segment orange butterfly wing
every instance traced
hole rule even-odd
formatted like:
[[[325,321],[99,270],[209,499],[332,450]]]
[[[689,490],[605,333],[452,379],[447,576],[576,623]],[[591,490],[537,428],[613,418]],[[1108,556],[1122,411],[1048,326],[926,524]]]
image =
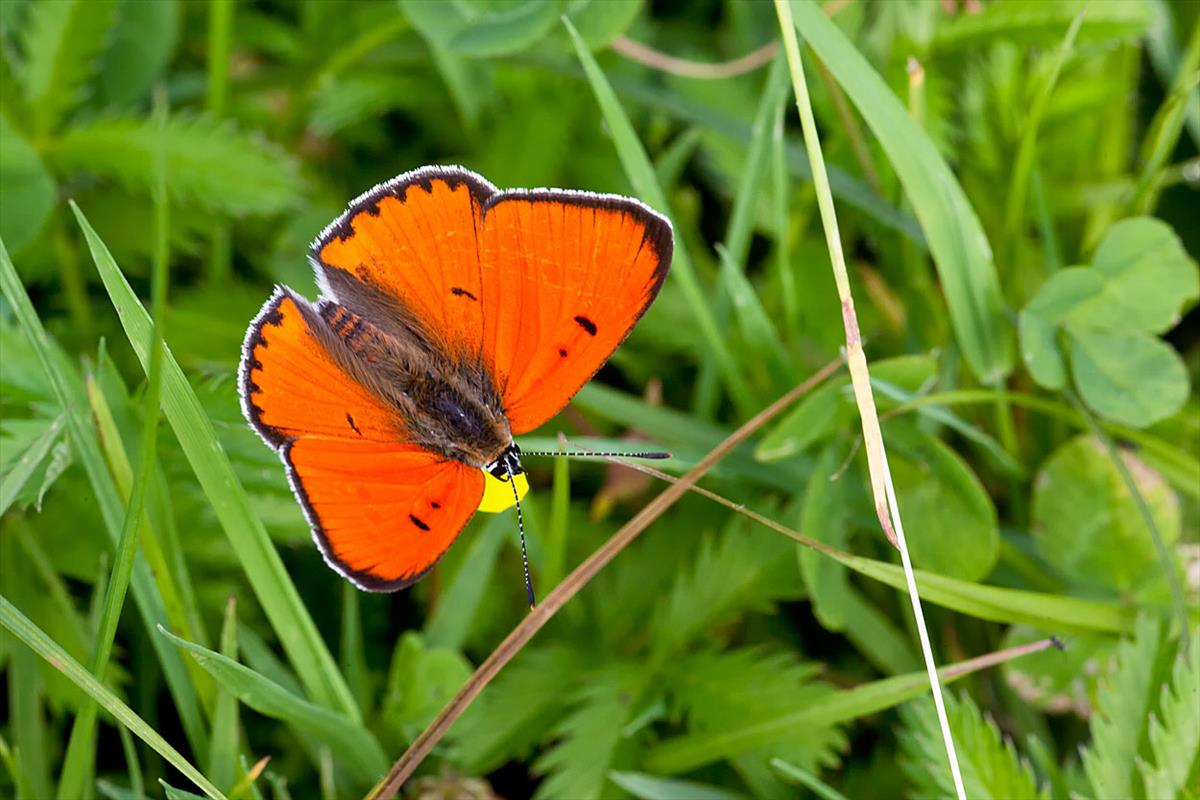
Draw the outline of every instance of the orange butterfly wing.
[[[556,190],[501,192],[486,205],[481,246],[485,355],[497,379],[512,432],[529,432],[554,416],[605,363],[654,300],[666,276],[672,255],[672,231],[668,220],[629,198]]]
[[[265,441],[278,451],[287,468],[288,477],[312,527],[315,540],[329,564],[360,587],[374,591],[392,591],[413,583],[442,556],[474,513],[484,492],[483,472],[406,443],[393,412],[342,368],[329,348],[339,346],[337,336],[320,334],[321,317],[305,300],[278,288],[248,329],[239,375],[244,414]]]
[[[556,414],[611,355],[652,302],[667,275],[672,253],[671,223],[637,201],[617,196],[555,190],[498,191],[480,176],[459,167],[427,167],[400,176],[363,195],[314,242],[312,260],[324,293],[385,327],[412,326],[415,319],[434,343],[480,359],[491,371],[513,433],[530,431]]]

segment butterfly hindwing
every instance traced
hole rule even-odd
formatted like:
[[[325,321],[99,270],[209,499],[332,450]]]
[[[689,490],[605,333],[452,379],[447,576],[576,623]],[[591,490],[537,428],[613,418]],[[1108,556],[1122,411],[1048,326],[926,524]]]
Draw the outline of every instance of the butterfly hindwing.
[[[406,443],[402,425],[379,397],[356,380],[346,366],[355,357],[336,348],[352,346],[305,301],[285,289],[278,289],[251,325],[244,346],[240,376],[243,410],[259,434],[278,451],[287,468],[289,480],[306,513],[317,542],[329,563],[363,589],[392,591],[415,581],[445,552],[477,508],[483,493],[483,472]]]

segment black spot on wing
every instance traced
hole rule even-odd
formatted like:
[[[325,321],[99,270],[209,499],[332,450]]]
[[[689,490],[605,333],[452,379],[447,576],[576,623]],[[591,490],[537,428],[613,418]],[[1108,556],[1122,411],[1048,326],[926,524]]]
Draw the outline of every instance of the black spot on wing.
[[[587,317],[582,315],[578,315],[574,317],[574,321],[586,332],[593,337],[597,334],[597,327],[594,321]]]
[[[460,287],[453,287],[451,290],[451,294],[455,296],[464,296],[473,301],[477,301],[477,297],[469,291]]]
[[[558,351],[559,356],[564,358],[568,356],[568,351],[564,348],[559,348]]]
[[[350,427],[360,436],[362,436],[362,432],[356,425],[351,414],[347,412],[346,415],[346,419]]]
[[[439,509],[441,508],[441,504],[439,502],[435,501],[431,501],[430,505],[434,509]]]
[[[422,531],[430,531],[430,526],[418,517],[410,513],[409,518],[413,525]]]

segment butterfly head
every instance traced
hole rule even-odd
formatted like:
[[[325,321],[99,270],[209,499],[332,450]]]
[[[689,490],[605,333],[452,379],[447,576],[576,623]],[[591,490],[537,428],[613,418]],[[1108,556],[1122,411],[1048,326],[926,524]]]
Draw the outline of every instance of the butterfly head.
[[[521,450],[515,443],[511,443],[500,455],[495,461],[483,468],[498,480],[507,481],[512,476],[521,475],[524,471],[520,461]]]

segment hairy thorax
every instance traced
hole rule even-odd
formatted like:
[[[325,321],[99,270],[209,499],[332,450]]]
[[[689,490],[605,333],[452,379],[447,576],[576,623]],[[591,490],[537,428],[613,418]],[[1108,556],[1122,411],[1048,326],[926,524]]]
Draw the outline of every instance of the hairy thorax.
[[[433,346],[419,332],[395,325],[386,331],[338,304],[326,302],[319,307],[323,342],[357,381],[395,410],[398,438],[480,469],[494,463],[513,441],[498,393],[486,368],[478,359],[449,352],[450,348]]]

